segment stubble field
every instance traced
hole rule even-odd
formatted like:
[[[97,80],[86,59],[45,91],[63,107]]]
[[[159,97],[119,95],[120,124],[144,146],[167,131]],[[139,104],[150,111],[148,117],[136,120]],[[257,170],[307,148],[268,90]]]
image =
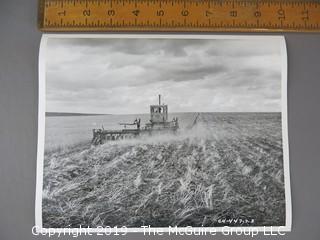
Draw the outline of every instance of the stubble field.
[[[215,226],[228,225],[279,226],[285,224],[285,203],[281,125],[281,113],[243,113],[225,114],[203,113],[196,126],[190,129],[183,126],[178,135],[161,135],[143,138],[109,142],[99,146],[91,146],[89,141],[74,142],[71,147],[51,149],[45,153],[44,162],[43,207],[43,227],[79,227],[116,226],[139,227],[143,225],[150,225],[154,227],[181,226]]]

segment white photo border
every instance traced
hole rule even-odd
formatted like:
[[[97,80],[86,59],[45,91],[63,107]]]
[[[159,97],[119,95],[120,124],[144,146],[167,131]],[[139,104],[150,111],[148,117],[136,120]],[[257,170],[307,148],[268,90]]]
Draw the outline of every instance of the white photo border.
[[[244,40],[248,39],[253,40],[259,40],[278,39],[281,46],[281,107],[283,155],[284,178],[285,196],[285,216],[286,214],[285,226],[232,227],[228,226],[231,231],[249,230],[261,232],[271,232],[277,230],[283,232],[290,232],[292,225],[292,211],[289,162],[288,118],[287,113],[287,50],[284,36],[266,35],[208,35],[210,34],[203,35],[159,34],[71,34],[43,34],[40,45],[39,54],[39,67],[38,71],[39,76],[38,87],[38,129],[37,152],[37,170],[36,183],[35,206],[35,225],[39,233],[44,233],[48,232],[49,228],[43,228],[42,219],[42,199],[43,177],[44,146],[45,142],[45,127],[46,79],[46,51],[48,39],[53,38],[88,38],[95,39],[99,38],[114,39],[120,38],[133,39],[183,39],[232,40]],[[102,228],[83,228],[79,231],[85,233],[102,233],[106,230]],[[118,226],[117,232],[144,232],[144,228],[128,228],[125,230]],[[206,233],[213,229],[217,232],[222,232],[225,227],[193,227],[196,228],[202,228]],[[151,227],[149,231],[160,231],[167,234],[170,231],[169,226],[159,228]],[[56,233],[61,233],[65,232],[65,228],[54,228]],[[70,232],[78,230],[80,228],[69,228]],[[183,231],[184,227],[177,227],[178,231]]]

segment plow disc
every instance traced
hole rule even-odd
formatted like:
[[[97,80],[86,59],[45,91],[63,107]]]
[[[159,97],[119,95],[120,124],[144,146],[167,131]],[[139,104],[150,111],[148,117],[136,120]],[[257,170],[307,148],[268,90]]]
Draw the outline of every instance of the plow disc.
[[[139,131],[135,129],[131,130],[112,131],[108,131],[99,129],[93,129],[93,138],[91,142],[93,145],[97,145],[102,144],[106,141],[114,141],[124,139],[129,139],[134,138],[139,135]]]

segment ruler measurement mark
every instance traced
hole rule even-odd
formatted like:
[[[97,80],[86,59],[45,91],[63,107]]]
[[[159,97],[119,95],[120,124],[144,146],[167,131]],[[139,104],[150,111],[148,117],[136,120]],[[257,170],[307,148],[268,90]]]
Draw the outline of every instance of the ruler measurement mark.
[[[224,31],[266,31],[320,31],[320,2],[308,1],[298,1],[292,2],[288,0],[279,1],[267,0],[258,1],[242,0],[241,1],[235,0],[160,0],[40,0],[42,7],[39,18],[39,26],[41,30],[48,31],[54,30],[65,31],[75,31],[80,28],[86,31],[94,30],[103,31],[111,30],[114,31],[145,31],[145,29],[153,30],[180,31],[214,31],[217,29]],[[136,14],[131,13],[136,10]],[[113,11],[108,13],[109,9]]]

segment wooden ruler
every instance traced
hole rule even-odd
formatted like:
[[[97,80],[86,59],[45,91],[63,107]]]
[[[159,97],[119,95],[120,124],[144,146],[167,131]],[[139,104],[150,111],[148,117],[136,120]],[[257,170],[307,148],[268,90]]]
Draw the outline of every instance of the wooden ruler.
[[[315,32],[320,32],[320,1],[262,0],[144,0],[40,0],[39,5],[39,28],[43,31],[199,31],[234,31],[241,32],[245,31],[254,32],[296,31]]]

